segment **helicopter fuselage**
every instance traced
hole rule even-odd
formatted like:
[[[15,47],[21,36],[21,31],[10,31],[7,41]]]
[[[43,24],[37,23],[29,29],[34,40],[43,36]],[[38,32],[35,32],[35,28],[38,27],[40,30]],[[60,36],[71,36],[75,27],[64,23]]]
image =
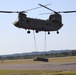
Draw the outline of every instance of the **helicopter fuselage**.
[[[36,19],[23,16],[23,17],[18,19],[18,21],[15,21],[14,24],[16,27],[30,30],[44,31],[57,31],[62,27],[62,23],[61,23],[58,21],[52,20],[54,21],[48,20],[50,19],[46,20]]]

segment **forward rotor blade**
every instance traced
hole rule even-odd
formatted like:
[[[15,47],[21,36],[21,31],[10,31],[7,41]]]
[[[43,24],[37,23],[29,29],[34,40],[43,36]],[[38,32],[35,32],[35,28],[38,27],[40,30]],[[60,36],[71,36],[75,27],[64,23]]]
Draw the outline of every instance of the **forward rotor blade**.
[[[37,7],[35,8],[34,8],[24,11],[0,11],[0,13],[20,13],[18,12],[28,13],[26,11],[29,11],[34,10],[42,7]],[[51,3],[47,4],[45,6],[51,5]]]
[[[0,11],[0,13],[20,13],[17,11]]]
[[[75,13],[76,11],[58,11],[60,12],[56,12],[59,13]]]
[[[31,11],[42,7],[34,7],[36,8],[29,9],[25,11],[22,12],[26,13],[24,12],[28,11],[26,12]],[[47,4],[45,6],[51,5],[51,3]]]

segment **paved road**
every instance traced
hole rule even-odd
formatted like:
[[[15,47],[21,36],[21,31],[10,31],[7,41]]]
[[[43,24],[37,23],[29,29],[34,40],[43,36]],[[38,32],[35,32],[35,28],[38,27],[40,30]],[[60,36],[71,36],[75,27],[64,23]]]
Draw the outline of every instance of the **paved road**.
[[[0,64],[0,69],[5,70],[7,69],[12,70],[59,70],[57,71],[62,70],[76,70],[76,62],[64,63],[50,63],[46,62],[48,63],[41,63],[37,64],[39,63],[35,64],[37,63],[33,64]]]

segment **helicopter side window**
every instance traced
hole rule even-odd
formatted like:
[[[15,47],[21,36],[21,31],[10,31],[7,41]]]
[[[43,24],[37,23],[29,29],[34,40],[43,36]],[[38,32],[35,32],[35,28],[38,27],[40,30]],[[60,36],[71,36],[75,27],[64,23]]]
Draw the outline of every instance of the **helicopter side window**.
[[[53,17],[52,22],[56,23],[60,23],[60,21],[58,21],[54,18]]]
[[[51,25],[49,24],[51,23],[46,23],[47,26]]]
[[[29,20],[26,20],[26,23],[29,23]]]
[[[58,21],[57,22],[55,18],[54,17],[51,21],[55,23],[59,22]]]

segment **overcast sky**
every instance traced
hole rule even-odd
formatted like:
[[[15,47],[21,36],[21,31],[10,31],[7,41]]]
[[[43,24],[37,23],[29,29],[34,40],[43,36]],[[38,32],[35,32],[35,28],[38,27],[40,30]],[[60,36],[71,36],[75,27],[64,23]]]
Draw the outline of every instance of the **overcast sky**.
[[[35,47],[33,32],[32,30],[30,34],[27,34],[27,31],[23,29],[19,29],[14,26],[13,23],[13,22],[17,20],[17,18],[18,14],[6,14],[0,13],[0,55],[7,54],[20,53],[36,51],[40,51],[57,50],[72,49],[76,49],[76,13],[65,14],[61,14],[62,16],[62,21],[64,26],[59,30],[59,34],[56,34],[56,32],[51,32],[50,35],[46,34],[46,50],[44,49],[45,43],[45,33],[43,32],[41,32],[37,34],[35,34],[36,40],[37,50]],[[47,6],[53,10],[58,11],[76,10],[76,1],[74,0],[66,0],[68,1],[64,0],[1,0],[0,3],[0,11],[8,11],[6,10],[11,11],[22,11],[26,10],[36,7],[40,6],[38,4],[40,3],[45,5],[46,4],[51,3],[51,5]],[[40,8],[35,10],[30,11],[27,13],[26,13],[28,17],[36,18],[41,19],[46,19],[44,20],[48,19],[50,14],[46,15],[38,15],[41,13],[52,13],[52,12],[44,8]]]

